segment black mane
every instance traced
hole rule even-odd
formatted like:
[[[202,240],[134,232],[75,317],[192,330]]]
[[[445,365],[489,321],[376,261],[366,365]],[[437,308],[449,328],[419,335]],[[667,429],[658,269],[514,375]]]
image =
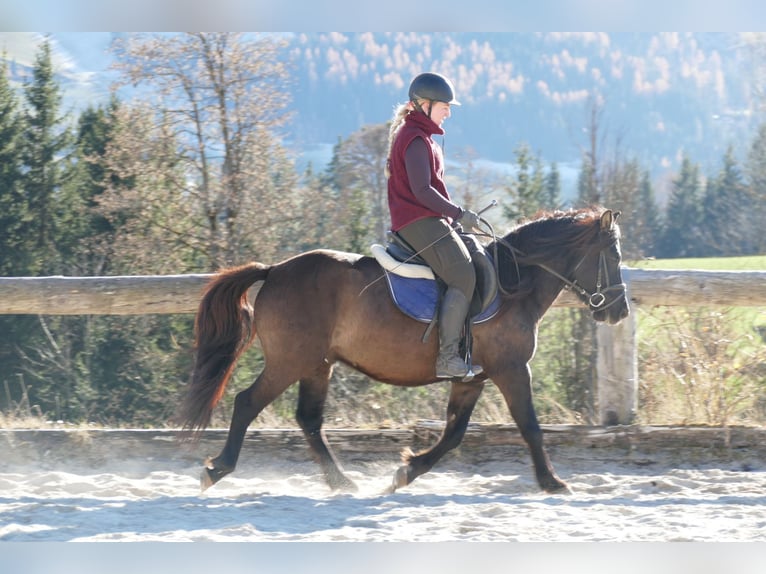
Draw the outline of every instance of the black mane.
[[[531,219],[524,221],[497,242],[497,255],[499,259],[500,282],[503,289],[515,296],[527,296],[535,285],[534,274],[530,268],[542,263],[552,264],[565,257],[572,258],[572,254],[583,253],[601,237],[600,219],[605,209],[599,206],[565,211],[540,212]],[[618,227],[603,241],[614,241]],[[495,245],[491,244],[487,249],[494,255]],[[568,250],[563,250],[561,246],[567,246]]]

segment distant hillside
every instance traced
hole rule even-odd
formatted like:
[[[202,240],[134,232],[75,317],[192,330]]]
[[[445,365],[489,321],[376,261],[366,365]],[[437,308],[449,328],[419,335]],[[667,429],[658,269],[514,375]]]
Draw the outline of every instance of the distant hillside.
[[[546,163],[556,161],[570,185],[580,163],[580,150],[588,143],[588,102],[598,102],[603,150],[619,147],[621,155],[635,157],[657,177],[675,173],[685,152],[706,174],[716,172],[727,146],[732,145],[741,160],[761,117],[752,112],[760,103],[752,97],[753,69],[738,34],[730,33],[293,33],[280,35],[289,41],[285,57],[291,62],[294,120],[286,137],[301,154],[301,163],[312,161],[318,168],[329,160],[333,144],[365,125],[389,121],[394,105],[405,100],[409,80],[425,69],[441,72],[452,78],[462,104],[445,125],[448,160],[458,160],[467,153],[497,165],[513,161],[513,148],[525,141]],[[79,110],[94,93],[104,101],[112,74],[95,69],[81,75],[61,74],[60,80],[65,92],[65,108]],[[11,77],[19,84],[30,79],[31,69],[10,61]]]
[[[594,33],[446,33],[332,34],[294,34],[289,41],[295,76],[294,107],[297,112],[293,133],[297,144],[308,149],[323,143],[325,152],[340,137],[345,137],[363,125],[388,121],[394,105],[404,100],[410,78],[422,70],[442,71],[454,81],[462,105],[447,122],[445,144],[449,154],[471,147],[478,156],[496,162],[511,162],[513,147],[525,141],[547,161],[579,164],[579,148],[587,144],[587,113],[589,97],[601,102],[601,127],[609,148],[618,145],[623,153],[636,157],[656,174],[676,168],[684,151],[708,173],[716,169],[729,143],[735,145],[739,158],[759,120],[750,111],[753,107],[748,69],[737,34],[667,33],[616,34]]]

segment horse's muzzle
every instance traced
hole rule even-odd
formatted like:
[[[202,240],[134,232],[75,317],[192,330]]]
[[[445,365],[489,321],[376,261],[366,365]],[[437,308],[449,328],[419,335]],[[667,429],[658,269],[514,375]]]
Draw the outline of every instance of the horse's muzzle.
[[[600,322],[604,322],[610,325],[614,325],[629,316],[630,312],[626,292],[626,285],[622,283],[620,284],[611,286],[599,292],[593,294],[589,300],[589,304],[594,320]]]

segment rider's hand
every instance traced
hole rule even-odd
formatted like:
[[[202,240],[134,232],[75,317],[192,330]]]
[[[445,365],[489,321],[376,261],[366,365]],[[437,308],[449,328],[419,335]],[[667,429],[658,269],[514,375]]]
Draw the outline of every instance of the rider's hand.
[[[459,217],[456,222],[463,226],[464,229],[469,232],[474,229],[479,229],[480,220],[479,215],[475,212],[471,210],[463,210],[462,214]]]

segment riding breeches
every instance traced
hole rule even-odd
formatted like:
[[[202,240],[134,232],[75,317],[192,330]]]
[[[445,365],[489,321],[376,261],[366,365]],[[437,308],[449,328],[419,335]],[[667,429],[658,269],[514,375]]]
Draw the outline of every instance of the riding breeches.
[[[415,221],[402,228],[397,232],[411,247],[415,249],[436,275],[444,281],[448,287],[454,287],[461,291],[470,302],[476,282],[475,272],[469,251],[456,231],[442,218],[430,217]]]

